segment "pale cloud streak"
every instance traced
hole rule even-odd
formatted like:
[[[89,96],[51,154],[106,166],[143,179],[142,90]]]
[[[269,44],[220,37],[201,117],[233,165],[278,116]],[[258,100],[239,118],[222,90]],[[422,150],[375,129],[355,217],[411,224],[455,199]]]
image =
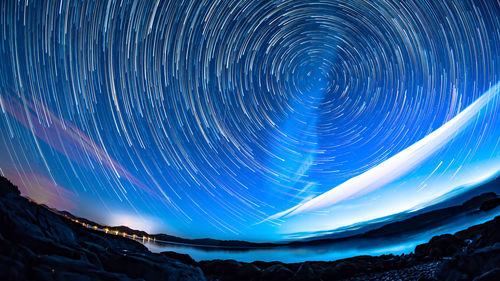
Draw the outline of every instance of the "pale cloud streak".
[[[449,121],[433,132],[417,142],[375,167],[359,175],[352,178],[322,194],[305,202],[303,202],[285,211],[267,218],[271,220],[295,215],[303,213],[325,209],[344,200],[355,198],[373,191],[386,185],[403,176],[411,171],[451,141],[455,136],[463,131],[479,113],[493,98],[497,96],[500,90],[500,82],[498,82],[474,102]]]

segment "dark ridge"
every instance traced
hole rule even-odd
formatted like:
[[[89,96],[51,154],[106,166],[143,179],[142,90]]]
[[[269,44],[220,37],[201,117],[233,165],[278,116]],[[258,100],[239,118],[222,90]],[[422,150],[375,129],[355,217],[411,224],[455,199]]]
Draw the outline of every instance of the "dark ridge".
[[[472,198],[479,197],[483,194],[488,193],[500,193],[500,177],[495,177],[493,180],[479,185],[472,188],[469,186],[460,187],[442,197],[439,197],[428,204],[424,207],[414,212],[404,212],[388,216],[383,218],[346,227],[343,231],[339,232],[329,233],[323,234],[317,233],[315,237],[304,239],[312,241],[317,240],[336,239],[352,237],[370,232],[370,231],[379,229],[391,223],[406,220],[416,216],[438,210],[446,209],[452,207],[460,206]],[[485,209],[481,209],[481,211],[490,211]]]
[[[471,199],[459,206],[448,207],[448,208],[431,211],[427,213],[417,215],[408,219],[402,221],[391,223],[378,229],[367,232],[364,236],[368,238],[385,237],[395,235],[407,235],[424,228],[433,228],[442,225],[444,221],[448,221],[471,213],[480,211],[483,204],[493,199],[500,199],[497,194],[491,192],[489,193],[482,194]]]

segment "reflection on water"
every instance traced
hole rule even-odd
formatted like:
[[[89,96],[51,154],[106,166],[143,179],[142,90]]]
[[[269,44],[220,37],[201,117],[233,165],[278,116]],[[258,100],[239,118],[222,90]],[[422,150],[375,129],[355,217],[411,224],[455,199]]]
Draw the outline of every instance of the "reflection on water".
[[[231,259],[244,262],[263,261],[280,261],[288,263],[311,261],[328,261],[352,257],[361,255],[406,254],[412,252],[416,245],[427,242],[432,236],[448,233],[454,233],[473,225],[482,223],[492,219],[500,212],[498,209],[494,212],[483,213],[482,212],[466,216],[438,228],[423,230],[421,232],[403,237],[393,237],[381,239],[357,239],[346,241],[335,241],[331,243],[319,246],[285,247],[280,247],[265,249],[243,250],[212,249],[208,250],[184,245],[174,245],[155,243],[143,243],[153,252],[174,251],[180,253],[187,254],[197,261],[219,259]]]

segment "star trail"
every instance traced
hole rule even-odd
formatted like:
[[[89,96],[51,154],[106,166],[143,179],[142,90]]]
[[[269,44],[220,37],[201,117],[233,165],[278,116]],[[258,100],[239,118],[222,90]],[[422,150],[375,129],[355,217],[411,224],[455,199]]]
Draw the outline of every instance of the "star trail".
[[[500,2],[493,0],[461,1],[367,1],[253,1],[18,1],[10,0],[0,3],[0,173],[19,185],[24,196],[107,224],[123,224],[153,232],[163,232],[190,238],[209,237],[222,239],[281,240],[292,234],[328,230],[400,212],[430,201],[461,186],[481,182],[500,171]]]

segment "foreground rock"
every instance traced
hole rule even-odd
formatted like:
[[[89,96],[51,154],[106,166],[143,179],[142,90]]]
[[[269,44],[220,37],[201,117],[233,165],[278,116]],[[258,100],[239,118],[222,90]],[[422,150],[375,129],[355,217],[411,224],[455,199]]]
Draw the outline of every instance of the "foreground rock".
[[[261,262],[245,263],[233,261],[203,261],[198,263],[208,279],[227,281],[252,280],[391,280],[500,280],[500,216],[493,220],[467,229],[452,235],[448,234],[434,237],[427,243],[417,246],[414,254],[405,255],[362,256],[330,262],[310,262],[290,264],[275,262]]]
[[[206,280],[199,267],[182,263],[175,259],[164,255],[151,253],[141,244],[133,240],[113,235],[109,235],[86,228],[29,201],[19,195],[19,191],[5,179],[0,178],[0,207],[0,270],[1,280],[148,280]]]
[[[151,253],[142,244],[130,239],[89,229],[65,217],[20,196],[18,189],[7,180],[0,177],[0,280],[206,280],[235,281],[252,280],[435,280],[500,280],[500,216],[488,222],[470,228],[452,235],[448,234],[434,237],[427,243],[417,246],[414,254],[404,255],[362,256],[330,262],[309,262],[289,264],[278,262],[260,262],[246,263],[228,260],[217,260],[197,262],[187,255],[169,252],[159,254]],[[493,198],[481,208],[486,209],[496,208],[499,201]]]

